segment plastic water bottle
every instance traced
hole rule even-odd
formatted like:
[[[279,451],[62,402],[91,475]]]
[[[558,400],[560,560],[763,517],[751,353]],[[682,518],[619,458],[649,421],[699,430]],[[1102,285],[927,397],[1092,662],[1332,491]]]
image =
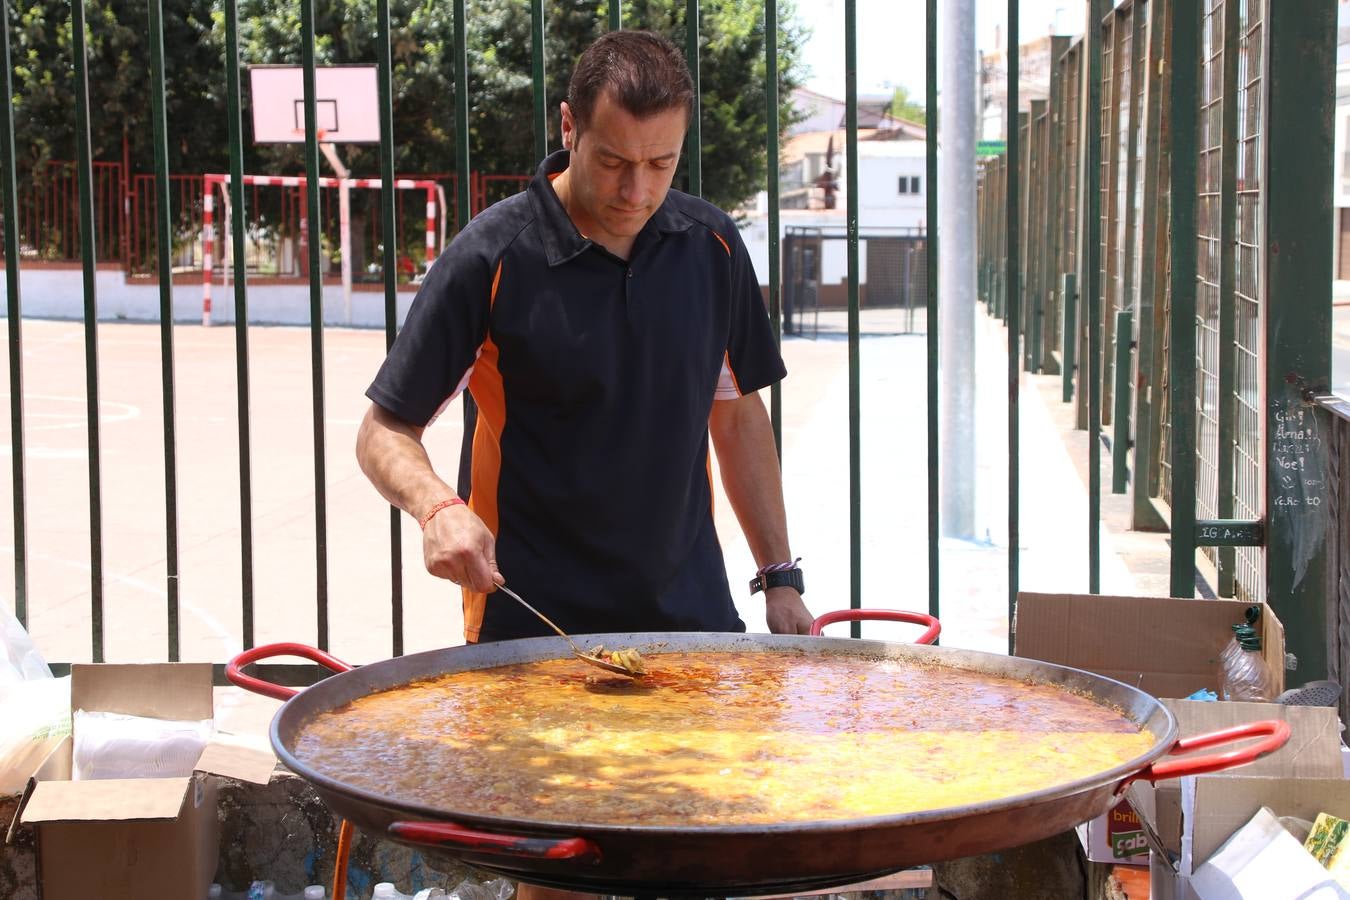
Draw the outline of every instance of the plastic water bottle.
[[[1228,656],[1223,673],[1222,696],[1224,700],[1245,701],[1269,701],[1273,699],[1273,675],[1261,651],[1262,647],[1260,637],[1251,626],[1243,626],[1235,631],[1236,640],[1241,652]]]
[[[372,895],[372,900],[413,900],[412,895],[404,894],[398,891],[393,883],[387,882],[382,882],[375,884]]]
[[[325,900],[326,896],[326,889],[320,885],[312,885],[305,888],[302,896],[302,900]]]

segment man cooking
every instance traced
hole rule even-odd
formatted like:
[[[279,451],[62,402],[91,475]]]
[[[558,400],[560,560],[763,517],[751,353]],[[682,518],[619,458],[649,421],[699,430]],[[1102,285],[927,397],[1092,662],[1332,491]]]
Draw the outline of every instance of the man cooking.
[[[427,571],[462,586],[466,641],[481,642],[549,634],[547,626],[509,598],[488,596],[506,582],[569,633],[617,631],[746,630],[734,606],[713,519],[709,435],[718,457],[723,485],[759,567],[750,590],[763,593],[770,631],[806,634],[812,619],[801,598],[802,580],[790,550],[772,426],[757,392],[785,375],[751,261],[731,218],[707,202],[671,189],[693,106],[693,81],[676,46],[645,31],[618,31],[601,37],[580,56],[561,110],[562,149],[546,157],[527,190],[484,211],[467,225],[432,267],[384,364],[366,394],[373,401],[357,434],[357,461],[383,497],[419,520]],[[465,388],[479,411],[466,445],[468,477],[456,492],[437,474],[421,442],[422,431]]]

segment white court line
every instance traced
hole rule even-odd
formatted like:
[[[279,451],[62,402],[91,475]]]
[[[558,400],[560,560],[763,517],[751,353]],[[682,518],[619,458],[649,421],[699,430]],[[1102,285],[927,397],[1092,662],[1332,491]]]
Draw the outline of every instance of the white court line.
[[[227,657],[232,657],[242,651],[242,641],[234,637],[214,616],[185,600],[180,596],[179,602],[181,609],[197,617],[220,643]],[[153,585],[131,576],[110,573],[105,570],[105,579],[145,592],[161,600],[167,601],[167,592]],[[85,563],[45,554],[35,554],[29,553],[28,560],[41,560],[55,563],[87,573],[91,572],[91,566]],[[0,552],[8,553],[12,559],[15,548],[11,545],[0,545]]]
[[[87,418],[79,412],[64,415],[59,413],[41,413],[29,414],[25,410],[25,431],[31,431],[86,428]],[[110,424],[135,419],[141,417],[141,409],[136,405],[100,399],[99,425]],[[85,397],[34,394],[24,393],[25,402],[36,400],[76,403],[87,407],[87,401]],[[68,420],[59,424],[28,424],[29,418],[62,418]],[[115,408],[115,413],[104,413],[105,408]],[[0,397],[8,398],[12,395],[8,392],[3,392]]]

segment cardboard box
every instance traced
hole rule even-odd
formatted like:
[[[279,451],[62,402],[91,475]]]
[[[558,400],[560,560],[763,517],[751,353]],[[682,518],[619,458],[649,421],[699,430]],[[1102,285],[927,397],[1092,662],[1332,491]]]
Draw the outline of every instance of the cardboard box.
[[[1249,603],[1227,600],[1198,600],[1171,598],[1021,593],[1018,598],[1015,626],[1015,654],[1093,672],[1129,684],[1159,698],[1183,698],[1205,688],[1218,692],[1221,684],[1219,655],[1232,637],[1230,625],[1243,621]],[[1276,694],[1285,690],[1285,659],[1284,628],[1270,606],[1265,606],[1259,622],[1265,656],[1274,677]]]
[[[1171,598],[1026,593],[1019,593],[1015,626],[1015,655],[1072,667],[1118,680],[1158,697],[1184,697],[1204,688],[1217,691],[1221,684],[1219,655],[1232,637],[1231,625],[1245,620],[1246,602]],[[1080,839],[1090,861],[1148,866],[1148,849],[1142,827],[1127,801],[1077,828]],[[1263,640],[1263,655],[1272,668],[1277,692],[1284,690],[1284,629],[1272,608],[1265,607],[1259,623]]]
[[[186,777],[88,781],[71,781],[73,741],[69,736],[49,754],[25,791],[18,820],[37,827],[41,892],[44,900],[81,900],[89,897],[123,900],[152,896],[204,898],[216,869],[219,834],[214,783],[206,773],[266,784],[277,762],[271,753],[221,735],[203,751],[193,775]],[[178,720],[213,719],[212,665],[208,664],[148,664],[144,665],[73,665],[70,708]]]
[[[1183,737],[1257,720],[1276,718],[1290,722],[1291,738],[1283,748],[1244,767],[1220,773],[1159,782],[1155,785],[1136,781],[1126,794],[1138,812],[1152,849],[1150,856],[1151,896],[1165,900],[1196,900],[1189,882],[1192,875],[1238,829],[1248,822],[1263,805],[1278,815],[1311,819],[1324,810],[1334,815],[1350,814],[1350,781],[1344,780],[1340,739],[1341,727],[1336,709],[1253,703],[1210,703],[1164,700],[1176,717]]]

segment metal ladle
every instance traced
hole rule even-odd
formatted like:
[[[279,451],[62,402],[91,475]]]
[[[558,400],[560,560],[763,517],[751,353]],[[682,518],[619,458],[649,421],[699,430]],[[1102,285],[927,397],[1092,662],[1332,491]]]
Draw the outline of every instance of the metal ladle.
[[[633,678],[637,678],[646,673],[631,670],[583,651],[571,637],[546,616],[516,593],[502,585],[497,585],[496,590],[500,591],[514,599],[534,614],[549,626],[569,643],[575,656],[590,664],[610,672]]]

